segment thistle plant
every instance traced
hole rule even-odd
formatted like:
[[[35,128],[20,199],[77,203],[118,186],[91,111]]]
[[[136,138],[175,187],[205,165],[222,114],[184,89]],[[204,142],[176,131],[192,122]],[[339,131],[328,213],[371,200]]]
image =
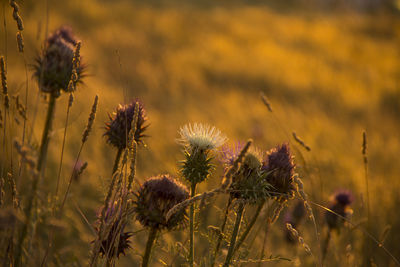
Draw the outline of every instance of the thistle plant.
[[[189,198],[189,193],[184,185],[181,184],[174,179],[170,175],[166,174],[150,178],[143,184],[135,194],[135,199],[133,202],[133,211],[137,220],[145,227],[149,230],[149,234],[144,255],[143,257],[142,266],[145,267],[149,265],[151,253],[154,243],[159,232],[163,230],[173,230],[185,226],[187,221],[187,215],[185,209],[182,209],[175,213],[168,219],[166,215],[171,208]]]
[[[45,45],[41,53],[37,58],[33,67],[35,71],[33,75],[37,80],[39,89],[41,92],[49,95],[49,103],[39,150],[38,160],[36,166],[36,170],[38,174],[37,178],[33,179],[32,192],[28,201],[28,205],[26,209],[27,222],[30,222],[32,208],[36,193],[40,177],[44,168],[44,163],[47,153],[56,105],[56,100],[60,95],[60,90],[67,91],[69,82],[72,78],[73,70],[77,71],[77,77],[73,78],[76,83],[81,81],[84,65],[80,65],[80,53],[79,55],[80,44],[72,34],[71,30],[65,27],[61,27],[48,37],[45,42]],[[22,248],[23,242],[27,233],[28,224],[26,223],[23,228],[17,244],[17,251],[15,259],[16,267],[20,264]]]
[[[106,124],[104,136],[107,138],[107,142],[118,149],[112,173],[115,173],[122,153],[127,146],[128,135],[131,130],[132,126],[132,121],[137,116],[135,132],[133,133],[134,141],[138,144],[144,144],[143,138],[147,136],[143,133],[149,125],[146,125],[147,119],[146,112],[142,103],[137,99],[128,104],[124,105],[119,105],[116,110],[113,114],[109,114],[109,120]],[[137,104],[138,106],[137,110],[134,109]]]
[[[325,258],[328,250],[329,244],[331,237],[332,231],[336,231],[339,232],[341,228],[344,224],[344,219],[348,219],[352,216],[353,211],[350,206],[354,200],[354,198],[351,192],[347,190],[341,190],[332,195],[328,208],[329,209],[325,214],[325,220],[327,224],[328,228],[327,236],[326,236],[323,248],[322,259],[323,261]]]
[[[124,231],[126,223],[123,219],[124,218],[123,205],[120,205],[122,201],[118,200],[110,204],[107,209],[104,217],[105,233],[104,237],[101,241],[100,252],[101,255],[106,258],[107,262],[112,262],[115,258],[119,258],[121,254],[125,255],[127,250],[131,248],[129,239],[133,233]],[[96,227],[96,232],[100,231],[100,227]],[[100,221],[98,224],[100,225]]]
[[[184,147],[185,160],[182,161],[181,172],[185,180],[187,180],[190,184],[190,196],[194,197],[196,193],[196,185],[206,180],[214,169],[214,167],[211,162],[213,158],[212,152],[222,145],[226,140],[226,138],[217,128],[206,125],[196,123],[192,125],[188,124],[183,126],[179,132],[181,137],[176,141]],[[193,202],[190,207],[189,222],[189,240],[190,244],[189,253],[189,265],[194,267],[194,231],[195,207]]]
[[[230,200],[238,200],[239,204],[237,210],[236,219],[229,246],[228,253],[225,260],[224,266],[229,266],[234,254],[242,244],[253,226],[266,200],[270,197],[269,192],[270,186],[266,179],[267,173],[261,169],[262,165],[262,153],[260,149],[251,147],[246,154],[242,163],[236,173],[232,177],[232,182],[228,190],[230,193]],[[245,230],[239,239],[238,243],[236,245],[236,240],[238,235],[242,218],[246,204],[258,204],[256,215]],[[237,145],[226,149],[223,153],[223,160],[228,168],[232,163],[232,161],[236,159],[242,146],[239,142]],[[213,265],[217,256],[221,240],[219,238],[211,265]]]

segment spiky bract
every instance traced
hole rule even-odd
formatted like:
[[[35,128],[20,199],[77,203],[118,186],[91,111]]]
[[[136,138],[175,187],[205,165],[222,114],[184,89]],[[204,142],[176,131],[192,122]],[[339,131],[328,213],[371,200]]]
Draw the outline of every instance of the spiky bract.
[[[185,226],[187,221],[185,209],[180,210],[170,217],[167,222],[166,215],[171,208],[177,204],[189,198],[189,193],[185,186],[181,184],[167,174],[150,178],[141,186],[136,194],[135,193],[136,198],[134,202],[134,210],[136,218],[143,226],[159,230],[164,230],[162,229],[170,230]]]
[[[132,125],[132,121],[135,115],[135,106],[137,102],[139,106],[138,113],[138,117],[137,121],[136,130],[134,134],[135,141],[139,144],[143,144],[144,132],[147,128],[149,126],[145,124],[147,120],[146,112],[142,103],[137,99],[128,104],[119,105],[116,110],[113,114],[109,116],[110,121],[106,123],[106,131],[103,135],[107,137],[107,142],[116,147],[120,149],[126,148],[127,140]]]
[[[36,59],[34,66],[34,72],[33,76],[37,79],[40,90],[45,93],[50,93],[56,96],[59,96],[61,90],[68,91],[68,85],[71,78],[73,67],[73,61],[75,46],[78,42],[76,38],[72,33],[71,28],[64,26],[58,29],[49,36],[46,41],[43,49]],[[77,77],[76,82],[81,82],[85,68],[84,64],[80,63],[77,69]]]
[[[261,161],[260,154],[258,149],[252,148],[248,152],[245,156],[243,162],[240,167],[238,171],[233,176],[232,183],[229,189],[232,198],[239,199],[253,204],[266,199],[271,196],[269,194],[270,186],[266,179],[266,173],[261,168]],[[233,158],[236,159],[237,155]]]

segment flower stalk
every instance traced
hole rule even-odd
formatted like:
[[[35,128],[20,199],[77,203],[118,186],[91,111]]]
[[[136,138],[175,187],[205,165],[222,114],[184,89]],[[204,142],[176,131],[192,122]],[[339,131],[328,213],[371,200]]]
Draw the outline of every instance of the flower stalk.
[[[229,246],[228,253],[225,260],[224,267],[229,267],[229,266],[234,254],[235,245],[241,222],[245,205],[242,201],[239,205],[236,217],[236,219]]]

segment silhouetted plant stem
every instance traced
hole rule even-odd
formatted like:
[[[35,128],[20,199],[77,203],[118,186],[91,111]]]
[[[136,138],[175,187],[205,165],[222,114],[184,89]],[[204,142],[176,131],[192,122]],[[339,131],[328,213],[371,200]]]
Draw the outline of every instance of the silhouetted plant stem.
[[[271,220],[268,215],[267,221],[265,227],[263,243],[260,255],[259,263],[258,266],[261,266],[261,263],[264,257],[265,253],[264,253],[266,245],[266,242],[269,230],[271,224]]]
[[[332,233],[331,229],[328,229],[328,232],[326,237],[325,240],[323,248],[322,257],[322,265],[323,263],[325,258],[328,250],[329,244],[331,237],[331,231]]]
[[[225,262],[223,266],[226,267],[228,267],[233,257],[236,239],[239,232],[240,225],[242,218],[243,213],[245,205],[244,203],[240,203],[238,209],[235,223],[231,238],[227,256],[226,257]]]
[[[142,267],[146,267],[149,265],[151,253],[157,234],[157,229],[155,228],[150,228],[150,230],[147,242],[144,257],[143,255]]]
[[[195,216],[194,211],[195,205],[193,202],[190,207],[190,211],[189,222],[190,226],[189,233],[189,240],[190,244],[189,253],[189,265],[192,267],[194,266],[194,222]],[[196,183],[192,183],[191,188],[191,192],[190,190],[191,197],[194,197],[195,195]]]
[[[230,196],[225,210],[224,217],[223,221],[220,228],[220,233],[218,238],[213,256],[211,260],[210,266],[212,267],[215,265],[215,261],[218,255],[221,244],[222,243],[223,233],[225,229],[226,224],[229,212],[229,208],[230,208],[232,202],[232,198]]]
[[[39,155],[37,165],[37,170],[41,175],[41,171],[47,154],[48,146],[50,138],[49,139],[49,134],[52,128],[52,123],[53,121],[57,97],[53,94],[51,94],[50,97],[45,124],[43,132],[42,137]]]
[[[51,94],[44,128],[43,132],[38,161],[36,167],[37,173],[34,175],[31,193],[28,200],[25,215],[26,213],[26,220],[18,240],[17,244],[15,260],[15,266],[18,267],[21,263],[22,249],[23,243],[27,234],[29,224],[30,226],[31,219],[33,203],[35,202],[36,193],[44,161],[46,157],[49,141],[49,134],[51,130],[54,113],[57,99],[55,95]]]
[[[72,103],[69,101],[67,108],[66,118],[65,123],[63,139],[62,144],[60,160],[58,172],[57,178],[57,182],[55,196],[57,197],[58,195],[60,178],[61,176],[62,165],[64,152],[66,136],[68,124],[70,109]],[[70,95],[70,100],[71,98],[72,92]]]
[[[263,202],[259,204],[255,213],[251,220],[246,229],[240,237],[234,250],[234,254],[237,251],[245,240],[248,235],[255,224],[256,221],[265,203],[265,201],[261,201]]]
[[[117,171],[119,164],[120,159],[123,151],[123,149],[119,148],[117,152],[117,153],[114,164],[113,168],[112,173],[113,174]]]

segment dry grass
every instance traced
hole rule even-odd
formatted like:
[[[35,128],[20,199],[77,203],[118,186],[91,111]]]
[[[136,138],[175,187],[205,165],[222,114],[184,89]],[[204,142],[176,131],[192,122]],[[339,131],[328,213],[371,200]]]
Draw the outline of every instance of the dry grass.
[[[47,231],[39,225],[52,225],[57,231],[52,264],[71,265],[73,261],[85,265],[94,236],[90,226],[95,220],[108,186],[116,150],[107,144],[102,136],[107,115],[119,104],[139,96],[145,105],[150,124],[146,148],[138,147],[136,178],[142,183],[147,177],[161,173],[178,173],[177,162],[184,158],[176,141],[178,128],[188,122],[205,122],[215,125],[232,140],[253,138],[255,145],[266,150],[278,143],[289,141],[295,149],[298,170],[311,201],[326,205],[332,192],[339,188],[350,188],[356,197],[352,221],[366,228],[366,192],[363,159],[361,148],[363,130],[368,134],[370,233],[379,238],[387,227],[392,227],[383,244],[399,259],[400,251],[396,241],[400,239],[400,217],[396,211],[400,202],[398,177],[400,166],[396,162],[400,155],[399,126],[400,109],[399,76],[400,19],[397,14],[382,11],[373,14],[357,13],[353,11],[285,8],[257,2],[206,2],[202,4],[181,1],[163,2],[72,0],[64,2],[49,1],[49,31],[68,23],[82,42],[81,56],[89,66],[85,84],[78,87],[69,117],[68,136],[65,144],[64,161],[60,184],[61,192],[65,192],[94,95],[99,95],[100,102],[92,132],[80,157],[89,164],[78,182],[73,183],[66,203],[63,220],[49,221],[48,210],[40,209],[37,215],[38,237],[30,246],[45,248]],[[23,1],[19,11],[24,21],[24,58],[18,51],[15,36],[17,31],[10,6],[4,5],[8,32],[2,27],[0,45],[2,55],[6,50],[8,91],[10,96],[18,94],[25,99],[25,58],[30,63],[43,42],[46,31],[46,1]],[[360,265],[368,248],[378,266],[394,265],[388,256],[371,243],[369,248],[362,247],[367,241],[362,232],[350,227],[333,238],[326,266],[335,266],[349,259],[348,266]],[[39,202],[46,203],[48,195],[55,187],[63,136],[68,95],[64,94],[58,101],[44,179],[39,186]],[[315,262],[303,250],[286,244],[283,235],[284,224],[279,220],[271,229],[267,247],[268,254],[289,258],[301,266],[311,266]],[[38,147],[45,116],[44,101],[37,93],[36,83],[30,79],[27,129],[33,148]],[[19,116],[20,125],[11,116],[7,122],[12,131],[7,133],[7,147],[3,148],[3,128],[0,135],[0,162],[8,164],[14,136],[22,140],[22,120]],[[205,234],[208,224],[220,226],[215,206],[224,207],[225,197],[219,196],[198,214],[203,220],[198,230]],[[140,232],[133,239],[133,250],[118,262],[122,266],[138,263],[144,248],[145,232]],[[310,220],[298,229],[315,255],[318,247],[312,224]],[[218,188],[223,170],[219,167],[216,174],[206,183],[199,185],[198,192]],[[165,241],[172,247],[174,240],[184,243],[187,237],[186,232],[166,234],[159,242],[160,247]],[[196,247],[197,262],[208,250],[207,238],[198,233]],[[152,260],[172,261],[172,253],[158,248]],[[19,178],[17,186],[19,192],[26,192],[31,183]],[[307,151],[293,140],[293,131],[312,149]],[[320,209],[313,207],[321,232],[325,234]],[[260,91],[264,92],[272,107],[272,114],[260,99]],[[43,249],[31,258],[38,263],[45,254]],[[277,261],[267,265],[292,266],[293,262]],[[261,248],[262,238],[256,239],[252,248]],[[132,222],[131,231],[140,230],[140,225]],[[7,117],[2,108],[2,120]],[[33,122],[36,105],[37,117]]]

